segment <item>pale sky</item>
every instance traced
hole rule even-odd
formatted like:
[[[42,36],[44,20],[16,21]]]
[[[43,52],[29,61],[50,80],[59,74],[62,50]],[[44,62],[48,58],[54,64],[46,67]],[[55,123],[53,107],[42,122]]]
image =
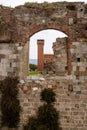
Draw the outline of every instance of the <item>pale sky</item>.
[[[51,29],[47,29],[49,30],[44,30],[37,33],[33,35],[30,39],[30,58],[35,59],[37,59],[37,39],[44,39],[45,40],[44,43],[44,53],[47,54],[53,54],[52,46],[54,41],[55,43],[56,39],[56,38],[61,37],[66,37],[68,36],[63,33],[59,31]]]
[[[87,0],[0,0],[0,4],[7,6],[15,7],[15,6],[24,4],[26,2],[36,2],[40,3],[45,1],[50,2],[54,2],[63,1],[76,2],[86,2],[87,4]]]
[[[52,30],[47,30],[41,31],[33,35],[30,39],[30,52],[29,56],[30,54],[30,59],[37,59],[37,39],[44,39],[45,41],[44,49],[44,53],[48,54],[51,53],[51,54],[53,53],[52,48],[53,42],[57,41],[56,40],[56,38],[61,37],[65,37],[67,36],[63,33],[59,31],[55,30],[50,29]],[[36,2],[41,3],[45,1],[50,2],[59,2],[63,1],[72,2],[83,2],[87,3],[87,0],[0,0],[0,5],[8,6],[13,7],[20,5],[22,5],[26,2]]]

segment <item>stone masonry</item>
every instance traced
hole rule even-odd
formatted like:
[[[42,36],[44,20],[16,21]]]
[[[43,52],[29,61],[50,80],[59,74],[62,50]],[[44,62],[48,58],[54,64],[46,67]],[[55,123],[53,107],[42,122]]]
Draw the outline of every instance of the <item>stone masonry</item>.
[[[16,43],[15,44],[11,43],[0,43],[0,80],[1,80],[8,76],[17,76],[22,77],[23,74],[26,73],[26,70],[23,70],[23,68],[25,64],[26,60],[28,57],[26,57],[28,54],[27,55],[25,54],[29,52],[25,52],[25,47],[29,44],[24,45],[26,46],[24,47],[19,43],[20,44]],[[23,59],[24,57],[24,61]]]
[[[40,93],[42,89],[46,88],[53,89],[56,94],[56,103],[54,104],[56,108],[59,112],[60,118],[60,125],[63,130],[87,130],[87,4],[80,2],[61,2],[49,3],[45,2],[41,4],[37,3],[26,3],[25,5],[16,7],[17,8],[11,8],[0,6],[0,81],[7,76],[19,76],[20,80],[20,84],[18,85],[19,89],[19,97],[22,108],[20,125],[20,129],[30,116],[35,115],[39,106],[43,104],[40,101]],[[63,32],[67,35],[67,38],[57,38],[53,45],[54,57],[55,55],[54,64],[54,70],[55,74],[49,74],[44,77],[41,74],[36,77],[28,77],[28,71],[29,45],[28,41],[31,36],[39,31],[43,30],[45,29],[54,29],[59,30]]]
[[[57,75],[63,75],[67,74],[68,67],[67,64],[67,38],[60,38],[56,39],[56,41],[57,42],[53,43],[54,59],[54,71],[56,74]]]
[[[71,53],[72,59],[72,70],[73,70],[71,75],[68,75],[67,72],[66,68],[67,62],[66,57],[67,53],[65,53],[66,47],[66,42],[67,42],[66,38],[59,39],[59,37],[54,44],[53,46],[55,55],[55,64],[56,64],[55,68],[57,71],[56,67],[58,68],[58,72],[57,72],[54,74],[49,74],[43,77],[42,75],[38,75],[37,77],[28,77],[23,81],[19,84],[20,95],[19,98],[21,102],[21,105],[23,109],[21,116],[21,120],[22,124],[25,123],[28,117],[36,114],[37,111],[39,106],[43,104],[40,101],[40,92],[45,88],[53,89],[53,90],[56,94],[56,101],[55,106],[58,111],[59,111],[60,117],[60,125],[63,129],[64,130],[86,130],[87,128],[87,100],[86,102],[87,96],[87,56],[86,58],[87,53],[86,49],[87,47],[87,43],[85,42],[73,42],[72,45]],[[59,49],[62,47],[64,53],[62,53],[61,49]],[[60,66],[58,61],[61,61],[60,64],[61,62]],[[60,74],[58,74],[58,73],[60,69]],[[61,59],[60,57],[59,55],[61,55]],[[60,60],[58,59],[59,57],[60,59]],[[61,45],[60,43],[61,41]],[[62,60],[63,58],[63,62]]]
[[[70,51],[72,42],[76,42],[80,40],[87,41],[87,6],[85,3],[81,2],[59,2],[49,3],[45,2],[41,4],[39,3],[27,3],[24,5],[13,8],[6,7],[2,6],[0,6],[0,29],[1,27],[0,34],[0,43],[4,43],[4,44],[8,43],[21,44],[23,47],[22,56],[23,54],[25,58],[22,59],[26,60],[18,64],[22,65],[21,66],[21,72],[19,71],[20,78],[26,77],[28,73],[28,66],[29,60],[28,62],[29,52],[29,47],[28,49],[29,44],[28,42],[30,37],[34,34],[42,30],[49,29],[54,29],[59,30],[63,32],[68,36],[67,45],[67,62],[68,74],[71,74],[72,69],[72,65],[71,61],[72,61],[71,57],[71,53]],[[6,75],[5,73],[4,77]],[[16,69],[15,72],[16,74]]]

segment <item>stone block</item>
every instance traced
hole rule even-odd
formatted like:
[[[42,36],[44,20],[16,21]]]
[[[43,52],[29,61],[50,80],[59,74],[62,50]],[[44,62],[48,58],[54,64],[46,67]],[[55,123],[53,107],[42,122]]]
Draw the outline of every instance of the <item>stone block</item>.
[[[2,76],[6,76],[4,77],[8,76],[8,75],[6,71],[2,71]]]
[[[17,54],[11,54],[10,56],[9,54],[9,59],[13,59],[12,60],[17,58]]]
[[[73,66],[72,69],[74,71],[76,71],[76,66]]]
[[[12,67],[17,67],[17,63],[15,61],[13,64],[12,62]]]

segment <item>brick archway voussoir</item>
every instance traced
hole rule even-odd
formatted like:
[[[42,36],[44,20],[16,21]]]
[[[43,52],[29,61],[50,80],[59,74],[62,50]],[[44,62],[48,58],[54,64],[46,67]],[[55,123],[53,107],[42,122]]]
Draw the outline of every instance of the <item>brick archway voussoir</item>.
[[[38,32],[43,30],[52,29],[60,31],[64,33],[68,36],[69,35],[68,32],[68,26],[60,26],[57,24],[56,24],[52,23],[54,24],[44,25],[35,25],[30,28],[29,33],[27,36],[30,38],[31,36]]]

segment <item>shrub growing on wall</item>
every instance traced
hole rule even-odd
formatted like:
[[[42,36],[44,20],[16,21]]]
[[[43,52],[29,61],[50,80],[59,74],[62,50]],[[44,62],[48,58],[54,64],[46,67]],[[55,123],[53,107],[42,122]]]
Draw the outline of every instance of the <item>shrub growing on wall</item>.
[[[59,125],[59,115],[58,111],[54,108],[53,103],[54,101],[55,103],[55,94],[52,90],[48,89],[44,89],[41,93],[41,100],[45,101],[44,102],[43,106],[41,106],[38,108],[37,117],[30,118],[28,122],[24,127],[24,130],[62,130]]]
[[[47,103],[47,104],[51,104],[56,101],[55,96],[56,96],[54,92],[50,89],[45,89],[41,92],[40,97],[41,95],[41,100]]]
[[[18,82],[18,78],[16,77],[14,78],[8,77],[6,78],[2,81],[0,82],[1,94],[2,92],[1,101],[1,111],[2,115],[1,119],[2,127],[5,126],[9,128],[14,128],[18,127],[18,124],[20,120],[20,109],[21,111],[20,103],[18,99],[18,88],[17,86]]]

